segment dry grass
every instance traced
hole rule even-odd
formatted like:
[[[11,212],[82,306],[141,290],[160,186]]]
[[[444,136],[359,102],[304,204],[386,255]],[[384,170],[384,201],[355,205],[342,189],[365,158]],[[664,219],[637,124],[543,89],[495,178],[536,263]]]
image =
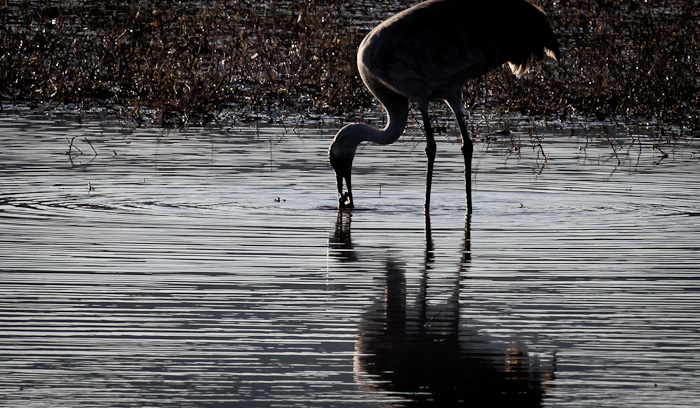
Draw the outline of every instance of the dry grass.
[[[375,103],[358,78],[355,66],[355,52],[360,40],[373,25],[414,2],[397,0],[390,5],[369,1],[308,0],[301,2],[286,1],[263,3],[209,0],[190,2],[102,2],[30,0],[0,2],[0,98],[4,103],[50,106],[57,104],[110,107],[131,118],[178,125],[207,122],[221,114],[277,116],[292,113],[345,113],[370,107]],[[485,106],[501,114],[515,111],[564,117],[581,114],[601,118],[616,117],[641,118],[699,129],[700,83],[700,33],[696,0],[671,0],[647,2],[632,0],[537,1],[548,14],[562,45],[562,65],[540,64],[524,78],[516,79],[503,68],[467,86],[467,107]]]

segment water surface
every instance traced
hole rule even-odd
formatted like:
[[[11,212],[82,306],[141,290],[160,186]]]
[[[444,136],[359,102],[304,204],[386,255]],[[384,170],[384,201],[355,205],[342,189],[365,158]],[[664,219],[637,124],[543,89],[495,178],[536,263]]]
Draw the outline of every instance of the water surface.
[[[336,129],[323,126],[289,129],[265,126],[171,132],[154,129],[124,129],[103,123],[5,115],[0,123],[0,405],[16,407],[145,407],[245,406],[250,407],[387,407],[507,403],[517,406],[621,406],[694,407],[700,403],[700,240],[700,188],[697,183],[698,147],[693,141],[665,147],[666,158],[647,146],[629,145],[615,156],[607,140],[562,132],[544,135],[545,162],[538,148],[512,149],[515,137],[527,138],[526,128],[478,144],[472,222],[465,220],[461,157],[454,137],[439,142],[431,217],[422,214],[424,158],[419,130],[390,147],[366,146],[358,152],[353,180],[357,210],[339,214],[335,209],[334,175],[326,162],[326,149]]]

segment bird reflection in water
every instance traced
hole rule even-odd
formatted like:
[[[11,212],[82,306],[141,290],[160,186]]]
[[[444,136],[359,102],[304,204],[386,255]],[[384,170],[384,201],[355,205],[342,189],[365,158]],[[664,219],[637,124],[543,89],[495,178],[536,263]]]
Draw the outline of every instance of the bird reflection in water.
[[[471,261],[470,218],[466,217],[462,255],[458,272],[449,278],[449,292],[442,302],[429,301],[429,276],[434,263],[434,249],[429,215],[426,215],[425,233],[426,247],[417,300],[407,295],[406,269],[401,262],[387,255],[385,262],[384,292],[364,314],[358,329],[354,361],[355,379],[361,389],[386,395],[393,401],[397,398],[402,401],[387,404],[391,406],[489,406],[534,407],[541,406],[548,384],[554,377],[554,361],[543,361],[529,353],[525,345],[519,340],[504,342],[481,332],[475,328],[477,322],[460,319],[460,289],[467,274]],[[351,214],[339,212],[331,247],[339,249],[340,260],[351,261],[357,260],[350,233]]]

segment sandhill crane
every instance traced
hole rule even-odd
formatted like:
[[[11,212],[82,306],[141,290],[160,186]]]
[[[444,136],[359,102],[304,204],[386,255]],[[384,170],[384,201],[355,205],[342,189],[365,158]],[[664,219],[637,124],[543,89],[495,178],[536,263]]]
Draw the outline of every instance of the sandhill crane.
[[[426,135],[427,172],[424,209],[429,212],[432,177],[436,146],[430,122],[429,105],[430,100],[444,100],[454,113],[460,130],[465,168],[467,212],[472,213],[471,166],[473,146],[467,131],[462,110],[462,90],[467,81],[483,75],[507,62],[516,76],[521,76],[528,71],[533,61],[541,59],[546,55],[558,61],[560,57],[558,43],[541,9],[523,0],[429,0],[405,10],[381,23],[366,36],[359,47],[357,58],[359,72],[365,85],[387,110],[388,122],[382,130],[360,123],[347,125],[338,132],[329,148],[329,160],[336,173],[339,208],[354,208],[351,186],[351,166],[357,147],[363,140],[384,145],[394,143],[403,132],[408,120],[409,100],[415,101],[421,113]],[[343,194],[343,179],[347,186],[347,192]]]

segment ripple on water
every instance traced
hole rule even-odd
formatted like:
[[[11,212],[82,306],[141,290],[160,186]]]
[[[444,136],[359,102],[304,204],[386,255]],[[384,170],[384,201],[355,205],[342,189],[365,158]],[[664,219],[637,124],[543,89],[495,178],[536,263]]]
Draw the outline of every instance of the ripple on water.
[[[429,234],[422,211],[424,155],[411,141],[385,147],[369,146],[358,152],[354,182],[358,210],[337,217],[333,175],[325,160],[334,129],[309,129],[300,140],[275,127],[208,132],[198,129],[172,134],[150,129],[127,132],[93,123],[22,120],[0,121],[0,332],[0,391],[7,406],[309,406],[357,407],[400,406],[437,400],[447,406],[466,397],[485,402],[521,400],[513,406],[697,406],[700,384],[695,374],[700,366],[700,297],[698,289],[700,188],[694,180],[697,160],[679,150],[670,161],[655,166],[658,159],[645,153],[634,164],[592,159],[609,156],[609,147],[588,146],[583,156],[575,139],[557,137],[547,144],[548,165],[542,172],[534,152],[517,160],[481,143],[477,145],[475,211],[469,228],[465,229],[461,156],[454,144],[440,142]],[[84,154],[66,155],[68,135]],[[98,153],[95,157],[84,138],[88,138]]]

